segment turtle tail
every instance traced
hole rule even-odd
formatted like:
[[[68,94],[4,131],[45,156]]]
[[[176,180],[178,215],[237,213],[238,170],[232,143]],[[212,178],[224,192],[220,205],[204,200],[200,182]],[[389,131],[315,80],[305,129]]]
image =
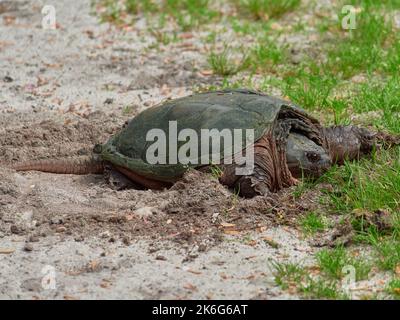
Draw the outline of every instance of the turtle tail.
[[[17,171],[36,171],[53,173],[60,174],[74,174],[78,175],[93,174],[99,174],[104,172],[104,166],[102,161],[98,160],[93,157],[81,157],[74,159],[48,160],[26,161],[28,162],[18,163],[11,167]]]

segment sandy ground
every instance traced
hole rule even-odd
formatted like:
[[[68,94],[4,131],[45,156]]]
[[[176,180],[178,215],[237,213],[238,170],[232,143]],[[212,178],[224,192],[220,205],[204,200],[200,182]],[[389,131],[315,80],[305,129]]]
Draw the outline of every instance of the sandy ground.
[[[97,298],[140,299],[277,299],[298,297],[281,291],[274,283],[270,261],[287,261],[312,265],[312,255],[318,248],[313,240],[305,239],[295,227],[293,222],[297,214],[311,209],[318,203],[318,191],[294,201],[290,190],[269,199],[239,200],[209,175],[191,172],[171,189],[161,192],[133,190],[114,191],[101,176],[76,176],[39,173],[18,173],[6,168],[10,163],[31,159],[70,157],[90,153],[94,143],[105,141],[128,119],[144,109],[168,98],[188,94],[193,84],[210,83],[218,80],[203,76],[198,72],[205,64],[204,57],[190,45],[174,44],[167,51],[155,52],[147,49],[155,39],[143,36],[144,21],[138,20],[133,30],[117,31],[106,24],[102,24],[92,15],[89,0],[55,0],[58,30],[43,30],[41,25],[43,1],[0,1],[0,299],[93,299]],[[282,202],[289,203],[281,210]]]

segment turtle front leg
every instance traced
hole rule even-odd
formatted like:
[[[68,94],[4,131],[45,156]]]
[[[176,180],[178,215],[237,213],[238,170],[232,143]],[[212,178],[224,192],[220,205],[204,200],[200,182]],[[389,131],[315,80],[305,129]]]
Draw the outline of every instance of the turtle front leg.
[[[236,175],[236,169],[239,165],[233,164],[225,166],[223,173],[220,179],[221,183],[230,187],[238,190],[240,195],[244,197],[249,198],[260,195],[263,196],[267,195],[272,192],[276,192],[282,188],[296,184],[298,181],[293,178],[287,167],[285,160],[285,154],[276,149],[276,144],[273,142],[270,134],[266,134],[254,144],[254,168],[251,174],[242,176]]]
[[[271,161],[265,153],[258,153],[257,154],[255,150],[255,161],[253,173],[249,175],[241,176],[236,175],[236,169],[238,166],[234,164],[232,165],[226,166],[220,179],[220,182],[225,185],[238,191],[240,195],[244,197],[249,198],[259,195],[265,196],[271,192],[273,183],[273,178],[271,172],[273,168],[272,168],[267,165],[271,163]]]

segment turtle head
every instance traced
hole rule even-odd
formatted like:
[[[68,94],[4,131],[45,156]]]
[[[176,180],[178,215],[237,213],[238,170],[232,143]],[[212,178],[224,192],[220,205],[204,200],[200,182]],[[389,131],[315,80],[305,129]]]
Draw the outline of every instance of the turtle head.
[[[286,153],[287,165],[294,178],[300,178],[304,176],[306,177],[317,178],[327,171],[331,165],[331,158],[324,148],[316,144],[315,142],[303,135],[295,133],[290,133],[287,142]]]

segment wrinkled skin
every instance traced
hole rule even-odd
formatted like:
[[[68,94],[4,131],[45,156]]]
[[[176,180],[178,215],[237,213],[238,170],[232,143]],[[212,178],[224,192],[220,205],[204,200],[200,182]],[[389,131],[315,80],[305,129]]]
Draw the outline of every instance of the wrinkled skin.
[[[283,158],[278,158],[281,153],[274,152],[276,145],[266,134],[254,144],[254,169],[252,174],[245,176],[239,176],[235,175],[235,170],[238,165],[233,164],[225,167],[220,182],[238,191],[240,195],[249,198],[259,195],[266,195],[271,192],[275,192],[284,187],[288,187],[298,183],[297,178],[307,177],[310,178],[317,178],[327,171],[331,165],[331,160],[330,155],[324,148],[305,136],[294,132],[289,132],[286,138],[284,139]],[[288,168],[287,176],[283,176],[286,174],[284,168]],[[282,164],[283,160],[287,164]]]
[[[350,125],[351,126],[336,126],[323,129],[322,135],[325,137],[326,144],[329,151],[332,162],[341,165],[347,160],[355,160],[360,158],[361,156],[370,154],[373,150],[375,146],[381,142],[385,142],[376,134],[366,129]]]

